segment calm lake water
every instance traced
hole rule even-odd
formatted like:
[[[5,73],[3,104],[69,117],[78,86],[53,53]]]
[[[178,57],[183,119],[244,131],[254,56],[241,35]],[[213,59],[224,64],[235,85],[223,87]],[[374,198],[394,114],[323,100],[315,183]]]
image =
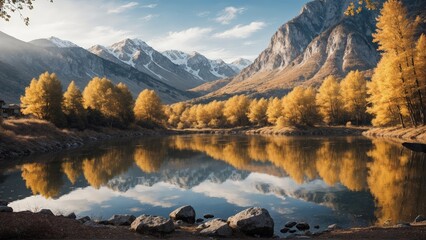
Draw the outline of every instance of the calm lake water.
[[[87,215],[97,219],[108,219],[111,215],[120,213],[167,215],[178,206],[189,204],[194,207],[199,217],[207,213],[213,214],[217,217],[226,218],[248,207],[259,206],[268,209],[275,222],[275,233],[289,220],[306,221],[312,225],[320,225],[322,230],[334,222],[344,227],[391,224],[402,221],[411,222],[417,215],[426,213],[426,154],[413,152],[399,145],[380,140],[371,140],[361,137],[323,138],[297,138],[283,137],[194,135],[188,136],[154,137],[106,143],[54,154],[48,154],[25,159],[24,163],[0,168],[0,199],[8,199],[15,211],[29,210],[36,211],[45,207],[63,215],[74,211],[79,217]]]

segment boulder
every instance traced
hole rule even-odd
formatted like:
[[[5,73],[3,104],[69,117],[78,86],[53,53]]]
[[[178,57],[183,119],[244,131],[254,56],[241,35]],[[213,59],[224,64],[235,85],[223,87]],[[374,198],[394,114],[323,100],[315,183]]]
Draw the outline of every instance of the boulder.
[[[13,209],[11,207],[5,206],[0,206],[0,212],[13,212]]]
[[[291,222],[287,222],[285,225],[285,227],[290,228],[294,227],[297,223],[293,221],[289,221]]]
[[[192,206],[188,205],[187,206],[183,206],[175,210],[169,214],[169,217],[175,221],[180,220],[181,220],[187,223],[191,223],[191,224],[195,223],[195,218],[196,216],[195,211]]]
[[[214,215],[212,214],[205,214],[203,217],[206,219],[214,218]]]
[[[8,206],[9,202],[5,200],[0,200],[0,206]]]
[[[200,218],[199,218],[195,220],[197,221],[195,222],[200,223],[204,221],[204,219]]]
[[[91,220],[84,222],[83,225],[94,228],[100,228],[105,227],[107,226],[98,223]]]
[[[66,218],[75,219],[76,219],[76,214],[73,212],[65,216]]]
[[[321,227],[319,225],[315,225],[314,227],[315,229],[319,229]]]
[[[146,233],[169,233],[173,232],[175,228],[172,220],[160,216],[142,215],[138,217],[132,222],[132,223],[130,228],[135,231],[139,233],[145,234]]]
[[[304,222],[300,222],[296,224],[296,228],[300,231],[302,231],[309,230],[310,228],[309,224],[308,224]]]
[[[84,223],[88,221],[91,221],[90,217],[86,216],[84,217],[83,217],[77,220],[80,221],[78,222]]]
[[[333,230],[340,229],[340,226],[336,225],[338,224],[333,224],[331,225],[330,225],[326,228],[329,230]]]
[[[288,233],[295,233],[297,231],[293,229],[288,231],[290,232]]]
[[[49,209],[43,209],[41,210],[37,213],[44,214],[54,216],[53,212]]]
[[[132,223],[136,218],[135,216],[128,214],[123,214],[119,215],[113,215],[108,221],[110,224],[118,226],[130,226]]]
[[[283,233],[287,233],[290,229],[291,228],[285,227],[281,229],[280,232]]]
[[[249,208],[240,212],[235,215],[228,218],[228,222],[230,227],[240,231],[247,235],[252,236],[256,235],[262,237],[272,237],[274,232],[274,222],[269,213],[266,209],[257,207],[252,207],[254,208]]]
[[[232,230],[228,225],[227,223],[219,219],[214,219],[204,224],[207,228],[205,228],[199,233],[202,235],[213,237],[227,237],[232,236],[233,231]]]
[[[426,217],[422,216],[424,215],[419,215],[415,218],[414,222],[419,222],[426,221]]]

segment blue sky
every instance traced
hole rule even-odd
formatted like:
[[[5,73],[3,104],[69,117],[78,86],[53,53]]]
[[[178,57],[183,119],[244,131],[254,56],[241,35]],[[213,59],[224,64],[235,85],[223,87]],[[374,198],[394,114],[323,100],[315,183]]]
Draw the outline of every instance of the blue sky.
[[[30,16],[30,26],[25,26],[18,15],[13,15],[12,21],[8,23],[0,20],[0,30],[17,38],[26,41],[54,36],[71,41],[86,48],[96,44],[109,45],[126,38],[140,38],[159,51],[174,49],[187,52],[196,51],[213,59],[220,58],[228,62],[241,57],[253,60],[268,44],[273,33],[283,24],[297,15],[308,0],[127,0],[54,0],[53,4],[46,0],[36,0],[34,10],[23,12],[24,16]]]

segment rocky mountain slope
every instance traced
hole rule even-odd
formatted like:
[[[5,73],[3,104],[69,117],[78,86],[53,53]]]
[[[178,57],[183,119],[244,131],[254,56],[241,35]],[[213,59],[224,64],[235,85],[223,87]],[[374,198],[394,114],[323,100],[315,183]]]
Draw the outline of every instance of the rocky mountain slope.
[[[174,63],[178,65],[186,71],[190,73],[199,79],[209,82],[214,80],[221,79],[234,76],[238,74],[243,68],[248,66],[251,62],[245,59],[240,59],[230,64],[225,63],[222,59],[213,60],[209,59],[197,52],[193,52],[189,54],[181,51],[175,50],[169,50],[164,52],[163,51],[163,55],[170,59]]]
[[[351,0],[315,0],[305,5],[298,16],[281,26],[272,37],[268,47],[263,51],[253,63],[221,88],[208,95],[205,99],[225,98],[236,94],[247,94],[255,97],[266,96],[281,96],[289,91],[294,87],[299,85],[312,86],[319,86],[326,76],[333,74],[339,77],[345,76],[349,71],[357,69],[366,72],[368,77],[380,58],[376,45],[372,43],[372,34],[375,30],[376,18],[379,11],[364,11],[360,14],[355,16],[345,16],[344,12]],[[425,16],[426,1],[416,0],[405,0],[404,2],[411,15],[421,14]],[[206,86],[201,86],[196,89],[206,89]]]
[[[63,83],[64,90],[71,80],[75,80],[80,89],[84,88],[89,80],[95,76],[106,77],[112,80],[116,83],[121,82],[125,83],[135,97],[141,91],[146,88],[156,90],[160,96],[167,103],[185,100],[193,96],[185,92],[177,89],[165,83],[128,65],[115,63],[99,57],[69,42],[55,38],[34,40],[30,43],[23,42],[0,31],[0,86],[0,97],[8,103],[17,102],[33,77],[37,77],[42,73],[46,71],[55,72]]]
[[[189,89],[205,83],[204,79],[198,78],[175,64],[162,54],[151,47],[141,40],[137,39],[126,39],[107,47],[96,45],[90,48],[89,51],[103,58],[118,64],[125,64],[135,68],[140,71],[160,80],[161,81],[176,88],[183,90]]]

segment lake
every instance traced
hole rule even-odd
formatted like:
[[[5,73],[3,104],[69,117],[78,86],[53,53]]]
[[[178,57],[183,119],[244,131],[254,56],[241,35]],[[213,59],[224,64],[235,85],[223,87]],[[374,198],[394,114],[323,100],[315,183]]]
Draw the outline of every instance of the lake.
[[[344,227],[394,224],[400,222],[411,222],[417,215],[426,213],[426,154],[413,152],[398,144],[379,139],[372,140],[362,137],[317,138],[311,137],[247,136],[190,135],[188,136],[148,137],[129,140],[113,141],[62,152],[29,157],[17,165],[1,166],[0,171],[0,199],[7,199],[15,211],[30,210],[34,212],[47,207],[59,215],[74,212],[80,217],[87,216],[97,219],[107,219],[114,214],[130,213],[134,215],[149,214],[166,216],[177,207],[188,204],[194,207],[199,218],[208,213],[224,219],[248,207],[259,206],[266,208],[274,219],[276,234],[285,223],[291,220],[308,222],[311,226],[319,225],[321,230],[334,223]]]

